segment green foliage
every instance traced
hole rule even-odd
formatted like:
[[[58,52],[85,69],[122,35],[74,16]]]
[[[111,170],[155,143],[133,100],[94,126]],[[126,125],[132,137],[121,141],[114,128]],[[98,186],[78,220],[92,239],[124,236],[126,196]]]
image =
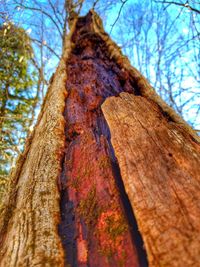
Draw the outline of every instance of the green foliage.
[[[8,173],[12,163],[23,147],[24,140],[27,134],[28,129],[30,126],[30,118],[32,110],[32,106],[34,99],[33,84],[34,86],[34,75],[30,70],[30,62],[33,55],[32,49],[29,36],[26,33],[24,29],[17,27],[11,23],[5,23],[0,26],[0,100],[0,167],[0,196],[1,198],[2,189],[6,183]]]

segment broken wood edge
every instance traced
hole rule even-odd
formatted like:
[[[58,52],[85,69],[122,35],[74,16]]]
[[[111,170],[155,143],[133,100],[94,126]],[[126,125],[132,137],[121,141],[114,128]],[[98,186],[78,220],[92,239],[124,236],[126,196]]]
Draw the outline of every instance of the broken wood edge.
[[[113,58],[120,67],[126,69],[130,74],[132,78],[135,82],[140,92],[141,96],[145,97],[157,103],[163,112],[165,116],[167,116],[174,122],[187,131],[192,137],[196,141],[200,144],[200,138],[192,127],[179,115],[156,93],[155,89],[151,86],[147,80],[136,68],[132,66],[128,58],[122,54],[121,50],[118,46],[105,31],[103,27],[103,24],[101,19],[96,12],[92,9],[90,11],[92,15],[93,25],[93,29],[95,33],[99,35],[104,42],[107,47],[111,59]]]
[[[119,165],[121,172],[122,180],[124,184],[125,190],[134,212],[138,227],[139,230],[145,245],[145,249],[147,253],[147,259],[150,266],[162,266],[163,262],[164,261],[160,261],[154,252],[149,241],[149,237],[145,227],[147,222],[142,220],[141,215],[140,209],[139,211],[137,200],[135,200],[135,196],[133,199],[133,192],[130,186],[130,180],[134,181],[132,174],[125,171],[124,167],[126,164],[126,160],[129,161],[126,157],[126,153],[121,157],[123,151],[119,149],[117,145],[117,141],[120,145],[120,138],[118,139],[115,138],[115,133],[113,136],[111,131],[116,132],[119,130],[117,127],[115,129],[114,125],[116,126],[116,118],[118,118],[118,111],[119,113],[119,119],[125,103],[130,104],[135,99],[139,97],[132,94],[126,92],[122,92],[117,96],[112,96],[106,99],[102,105],[101,108],[105,118],[108,124],[108,126],[111,132],[111,142],[113,146]],[[178,262],[171,262],[170,266],[180,266],[181,260]],[[169,250],[166,245],[166,251],[167,251],[166,255],[175,253]],[[196,148],[196,144],[193,143],[192,140],[188,139],[188,142]],[[165,121],[164,123],[169,125],[169,129],[172,127],[176,127],[176,125],[172,125],[170,126],[169,122]],[[183,129],[180,129],[180,134],[184,135]],[[197,152],[193,157],[198,157]],[[173,213],[171,213],[171,216],[176,215]],[[192,263],[191,267],[192,266],[197,266]],[[114,106],[116,109],[113,113]],[[132,136],[132,140],[134,140],[134,136]],[[200,254],[196,253],[197,257]],[[138,96],[141,98],[142,100],[142,96]],[[138,194],[135,191],[134,194]],[[152,234],[151,238],[154,238]],[[184,244],[181,241],[180,244]],[[121,127],[123,125],[123,121],[122,123]],[[193,241],[194,244],[195,237]],[[127,116],[123,116],[126,118]],[[170,227],[173,228],[173,226]]]

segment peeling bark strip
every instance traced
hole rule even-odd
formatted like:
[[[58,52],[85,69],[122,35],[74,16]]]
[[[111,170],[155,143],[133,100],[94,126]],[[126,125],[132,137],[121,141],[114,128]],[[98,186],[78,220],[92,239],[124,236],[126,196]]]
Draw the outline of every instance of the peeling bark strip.
[[[200,221],[199,219],[200,211],[200,146],[191,138],[190,134],[178,125],[178,124],[166,119],[157,104],[152,101],[140,96],[136,96],[122,92],[119,97],[112,97],[106,100],[102,108],[110,129],[112,142],[116,155],[118,159],[124,185],[134,211],[144,240],[150,266],[154,267],[161,266],[180,267],[185,266],[198,267],[200,260]]]
[[[147,266],[145,260],[145,254],[141,244],[136,249],[138,234],[138,229],[135,229],[132,211],[123,187],[118,166],[110,140],[110,133],[101,110],[101,105],[107,97],[117,95],[123,91],[134,93],[134,91],[127,71],[121,70],[113,60],[110,60],[105,42],[93,31],[92,14],[90,14],[85,17],[78,20],[72,39],[74,46],[68,61],[67,71],[68,75],[66,86],[68,93],[64,115],[66,120],[66,143],[65,156],[63,164],[63,169],[60,180],[61,196],[61,222],[59,226],[59,231],[66,254],[66,265],[77,266],[116,267],[120,266],[131,267]],[[125,211],[127,207],[131,209]]]

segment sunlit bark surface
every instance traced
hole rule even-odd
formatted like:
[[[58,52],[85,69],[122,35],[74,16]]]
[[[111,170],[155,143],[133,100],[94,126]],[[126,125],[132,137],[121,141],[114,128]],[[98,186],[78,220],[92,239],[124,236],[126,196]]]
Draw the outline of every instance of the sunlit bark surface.
[[[50,85],[34,131],[27,140],[24,152],[19,158],[15,169],[11,174],[9,191],[5,196],[4,202],[1,206],[0,227],[0,267],[29,266],[64,266],[64,253],[58,231],[58,224],[60,220],[60,196],[57,184],[57,181],[60,176],[61,170],[61,160],[63,156],[65,143],[65,131],[64,133],[65,121],[63,115],[67,93],[65,85],[66,83],[66,64],[71,48],[70,34],[66,40],[66,48],[56,72],[50,81]]]
[[[199,218],[200,210],[200,147],[198,143],[180,126],[164,116],[161,109],[153,102],[143,97],[122,93],[117,98],[111,97],[103,104],[103,111],[111,131],[111,139],[116,155],[118,159],[124,185],[139,225],[139,228],[143,237],[148,256],[150,266],[199,266],[200,258],[200,222]]]
[[[37,126],[31,138],[28,140],[25,151],[19,161],[11,179],[11,186],[7,196],[7,200],[1,212],[0,224],[1,228],[0,241],[1,246],[0,257],[0,267],[29,266],[61,266],[64,258],[61,242],[57,232],[57,226],[59,222],[59,193],[57,187],[57,180],[61,172],[60,161],[64,148],[64,127],[65,123],[62,114],[64,110],[64,101],[66,93],[65,86],[65,82],[66,76],[61,64],[57,72],[57,77],[52,84],[47,95]]]

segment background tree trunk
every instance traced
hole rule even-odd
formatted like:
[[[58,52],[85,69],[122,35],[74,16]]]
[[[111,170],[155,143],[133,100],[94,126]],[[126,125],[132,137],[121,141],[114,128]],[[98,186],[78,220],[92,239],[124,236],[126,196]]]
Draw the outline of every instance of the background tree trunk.
[[[199,199],[198,186],[198,138],[192,131],[156,94],[142,75],[132,67],[116,45],[103,30],[102,21],[92,10],[88,15],[75,21],[65,42],[64,54],[54,75],[33,135],[29,139],[23,156],[19,159],[17,167],[12,176],[10,191],[3,207],[0,225],[1,249],[0,266],[68,266],[125,266],[130,267],[147,266],[147,259],[134,215],[135,212],[147,253],[149,266],[198,266],[199,242],[198,203]],[[103,113],[101,109],[104,100]]]

